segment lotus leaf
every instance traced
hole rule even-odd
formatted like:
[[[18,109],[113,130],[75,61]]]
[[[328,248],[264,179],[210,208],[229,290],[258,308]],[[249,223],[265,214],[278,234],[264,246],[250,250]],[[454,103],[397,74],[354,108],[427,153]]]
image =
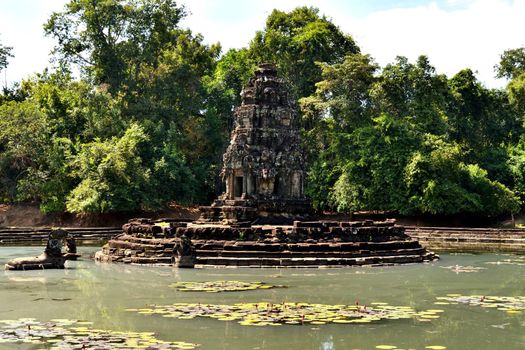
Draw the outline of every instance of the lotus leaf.
[[[123,332],[90,328],[91,322],[62,319],[55,319],[48,322],[40,322],[34,319],[28,318],[14,320],[0,320],[0,343],[17,343],[40,344],[51,346],[52,349],[68,349],[72,348],[93,349],[117,349],[121,348],[132,349],[136,348],[145,349],[195,349],[199,345],[182,342],[170,342],[159,340],[154,337],[154,333],[148,332]]]
[[[273,285],[267,284],[263,282],[252,282],[230,281],[225,281],[221,280],[219,281],[197,282],[179,282],[171,284],[170,286],[177,289],[179,291],[186,291],[215,293],[220,292],[245,291],[260,289],[280,288],[284,288],[286,286],[278,285]]]
[[[154,305],[149,309],[127,309],[141,314],[152,315],[159,314],[165,317],[184,319],[192,319],[196,317],[206,317],[224,321],[237,321],[240,325],[259,326],[287,324],[292,325],[320,325],[329,323],[342,324],[376,322],[382,320],[393,320],[414,318],[421,321],[428,319],[436,319],[443,310],[428,310],[419,312],[408,306],[392,306],[385,303],[377,303],[373,306],[347,305],[334,305],[299,303],[284,303],[274,304],[261,302],[259,303],[241,303],[230,305],[206,304],[195,304],[177,303],[170,305]]]

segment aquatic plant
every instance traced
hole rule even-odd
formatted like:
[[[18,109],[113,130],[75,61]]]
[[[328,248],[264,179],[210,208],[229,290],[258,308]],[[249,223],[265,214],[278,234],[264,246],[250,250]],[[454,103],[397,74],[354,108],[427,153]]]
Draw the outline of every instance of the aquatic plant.
[[[197,292],[203,292],[214,293],[221,292],[242,291],[246,291],[260,289],[285,288],[285,286],[279,285],[273,285],[267,284],[263,282],[252,282],[230,281],[224,281],[219,281],[197,282],[179,282],[171,284],[170,287],[176,288],[177,290],[186,292],[190,291]]]
[[[507,296],[488,296],[476,295],[464,296],[460,294],[449,294],[444,297],[436,297],[439,301],[435,303],[440,305],[449,304],[464,304],[478,306],[486,308],[494,308],[501,311],[505,311],[509,314],[521,314],[525,309],[525,296],[517,296],[513,297]]]
[[[125,310],[146,315],[158,315],[169,318],[186,319],[192,319],[198,317],[208,317],[223,321],[237,321],[240,325],[253,326],[278,326],[283,324],[294,325],[320,325],[329,323],[340,324],[360,324],[374,322],[382,320],[391,320],[415,318],[421,321],[427,321],[437,318],[443,310],[428,310],[419,312],[408,306],[391,306],[386,303],[372,303],[368,306],[364,305],[334,305],[284,302],[279,304],[262,302],[258,303],[240,303],[232,305],[202,304],[178,303],[170,305],[154,305],[150,308],[130,309]]]
[[[177,349],[186,350],[195,349],[199,345],[185,342],[177,342],[163,341],[156,338],[153,332],[127,332],[98,329],[92,328],[92,322],[63,319],[56,319],[46,322],[41,322],[31,318],[22,318],[17,320],[0,320],[0,343],[18,343],[41,344],[52,349],[157,349]]]

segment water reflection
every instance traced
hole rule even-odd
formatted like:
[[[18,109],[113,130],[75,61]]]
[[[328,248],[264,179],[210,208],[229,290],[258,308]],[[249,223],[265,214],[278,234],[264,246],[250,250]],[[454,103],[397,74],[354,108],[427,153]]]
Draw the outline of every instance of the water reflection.
[[[326,340],[321,343],[320,350],[335,350],[334,342],[333,341],[333,337],[330,335],[327,340]]]

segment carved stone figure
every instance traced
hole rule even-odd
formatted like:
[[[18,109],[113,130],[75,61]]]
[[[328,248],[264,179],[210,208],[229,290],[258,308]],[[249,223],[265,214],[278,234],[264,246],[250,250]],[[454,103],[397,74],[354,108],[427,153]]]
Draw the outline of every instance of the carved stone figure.
[[[185,235],[183,235],[178,242],[175,247],[174,262],[174,267],[187,268],[193,268],[195,264],[196,258],[196,251],[192,243],[190,238]]]
[[[54,230],[49,235],[45,250],[42,254],[36,257],[24,257],[18,258],[8,261],[4,268],[7,270],[23,270],[46,269],[63,269],[66,260],[75,260],[80,256],[76,252],[76,245],[73,237],[65,230]],[[66,242],[66,251],[62,253],[63,243]]]

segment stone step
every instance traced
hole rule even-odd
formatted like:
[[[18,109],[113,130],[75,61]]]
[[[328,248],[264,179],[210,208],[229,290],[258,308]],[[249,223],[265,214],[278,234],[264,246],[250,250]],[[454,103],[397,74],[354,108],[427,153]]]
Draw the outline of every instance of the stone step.
[[[192,241],[197,250],[216,250],[239,251],[246,251],[267,252],[271,251],[275,252],[286,251],[307,252],[311,251],[322,252],[353,252],[363,250],[391,250],[402,249],[421,248],[420,244],[414,240],[409,240],[405,241],[375,242],[352,242],[330,243],[265,243],[250,241],[246,242],[234,241]]]
[[[197,257],[196,265],[204,267],[207,266],[221,266],[244,267],[271,267],[275,266],[290,267],[304,267],[327,266],[381,265],[422,262],[429,257],[418,255],[400,255],[398,256],[381,256],[354,258],[249,258],[227,257]]]
[[[142,257],[134,256],[132,257],[131,258],[131,263],[142,264],[172,264],[173,262],[173,258],[171,257]]]
[[[231,257],[254,258],[258,257],[265,258],[302,258],[306,257],[325,258],[354,258],[366,256],[391,256],[424,254],[425,249],[421,247],[420,248],[408,249],[370,251],[340,252],[320,252],[316,251],[300,252],[285,251],[279,252],[243,251],[211,250],[197,250],[196,254],[199,257]]]
[[[114,240],[116,239],[108,241],[108,246],[112,248],[127,249],[137,250],[154,249],[163,249],[165,248],[161,245],[149,244],[139,243],[135,243],[123,240]]]

